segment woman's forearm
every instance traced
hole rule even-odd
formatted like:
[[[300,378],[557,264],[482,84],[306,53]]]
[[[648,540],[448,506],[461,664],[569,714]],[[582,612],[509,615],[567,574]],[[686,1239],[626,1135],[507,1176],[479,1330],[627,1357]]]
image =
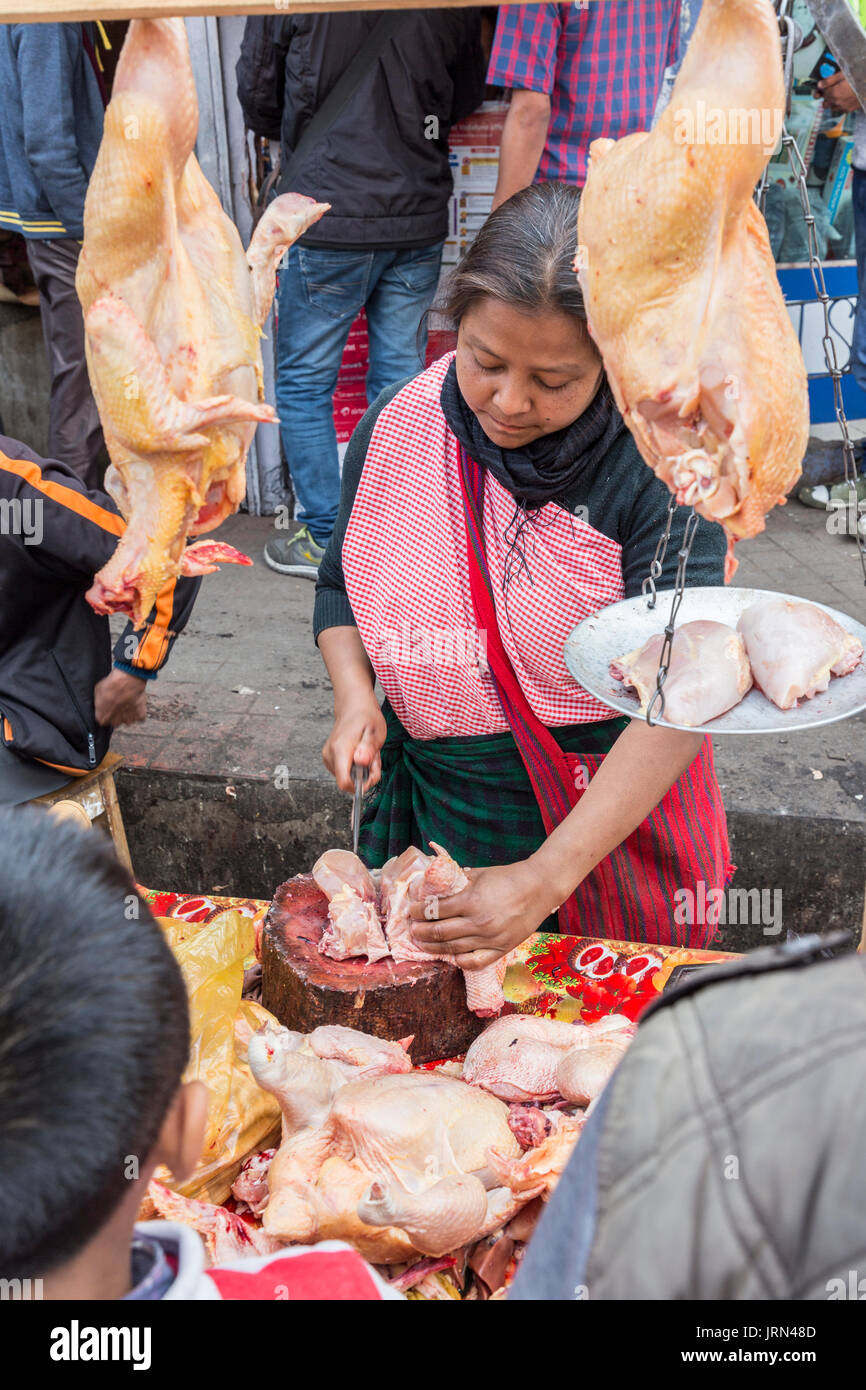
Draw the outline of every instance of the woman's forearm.
[[[575,808],[530,858],[545,884],[549,884],[555,907],[567,898],[600,861],[627,838],[650,813],[699,753],[704,736],[647,725],[644,721],[635,719],[616,741]]]
[[[335,712],[354,700],[364,696],[374,697],[375,676],[357,626],[340,626],[326,629],[319,634],[319,648],[327,669],[333,687]]]

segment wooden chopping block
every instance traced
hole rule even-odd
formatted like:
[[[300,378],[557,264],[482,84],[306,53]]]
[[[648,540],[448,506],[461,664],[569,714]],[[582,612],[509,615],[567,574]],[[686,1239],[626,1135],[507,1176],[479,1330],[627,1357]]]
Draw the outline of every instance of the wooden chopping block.
[[[262,932],[262,1004],[285,1026],[305,1033],[320,1025],[342,1025],[395,1041],[414,1033],[410,1054],[415,1065],[461,1055],[488,1024],[467,1009],[462,971],[444,962],[396,962],[389,957],[372,963],[365,958],[336,961],[320,953],[318,947],[327,919],[327,900],[310,875],[299,875],[279,886],[268,912]]]

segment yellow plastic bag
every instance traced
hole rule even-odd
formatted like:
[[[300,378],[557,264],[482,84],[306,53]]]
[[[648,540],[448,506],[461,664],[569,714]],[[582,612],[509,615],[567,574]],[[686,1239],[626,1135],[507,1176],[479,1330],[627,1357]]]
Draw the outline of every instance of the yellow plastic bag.
[[[250,1034],[274,1018],[261,1005],[241,999],[245,959],[254,952],[255,922],[235,911],[225,911],[205,924],[195,924],[171,918],[157,919],[178,961],[188,992],[191,1032],[190,1058],[182,1080],[201,1080],[209,1089],[208,1122],[201,1159],[193,1175],[182,1185],[175,1184],[164,1168],[154,1176],[185,1196],[220,1204],[225,1201],[245,1157],[276,1141],[280,1125],[280,1109],[274,1097],[257,1086],[247,1063],[247,1045]]]

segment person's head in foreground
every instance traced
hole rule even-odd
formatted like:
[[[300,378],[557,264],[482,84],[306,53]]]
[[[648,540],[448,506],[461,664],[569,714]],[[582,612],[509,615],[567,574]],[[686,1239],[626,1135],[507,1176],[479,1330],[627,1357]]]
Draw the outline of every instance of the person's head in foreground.
[[[32,809],[0,812],[0,1278],[41,1278],[44,1297],[119,1298],[129,1292],[131,1227],[155,1166],[163,1162],[179,1181],[192,1171],[200,1155],[208,1098],[202,1084],[180,1085],[189,1047],[189,1022],[184,982],[168,945],[106,839]]]
[[[189,1019],[186,992],[180,969],[160,930],[106,838],[30,807],[0,813],[0,1280],[42,1282],[34,1296],[50,1299],[169,1299],[274,1298],[277,1287],[291,1290],[291,1297],[376,1299],[396,1296],[352,1249],[327,1241],[312,1254],[301,1247],[272,1256],[241,1259],[206,1273],[204,1244],[192,1229],[169,1222],[135,1223],[154,1168],[164,1163],[178,1183],[190,1177],[201,1154],[209,1095],[201,1081],[181,1082],[189,1051]]]

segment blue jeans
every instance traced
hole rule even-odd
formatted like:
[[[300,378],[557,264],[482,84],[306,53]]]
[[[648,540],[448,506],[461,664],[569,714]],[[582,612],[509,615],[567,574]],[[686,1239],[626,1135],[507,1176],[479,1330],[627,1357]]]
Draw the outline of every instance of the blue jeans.
[[[418,335],[422,318],[432,303],[439,277],[442,242],[424,248],[362,251],[293,246],[280,273],[277,340],[276,403],[283,445],[297,499],[297,515],[320,545],[328,541],[336,519],[340,492],[339,462],[333,415],[333,397],[348,332],[362,307],[366,308],[371,353],[365,391],[370,404],[384,388],[423,369],[427,334]]]
[[[853,172],[853,199],[858,285],[858,298],[855,314],[851,358],[852,373],[860,389],[866,390],[866,171],[855,168]]]

